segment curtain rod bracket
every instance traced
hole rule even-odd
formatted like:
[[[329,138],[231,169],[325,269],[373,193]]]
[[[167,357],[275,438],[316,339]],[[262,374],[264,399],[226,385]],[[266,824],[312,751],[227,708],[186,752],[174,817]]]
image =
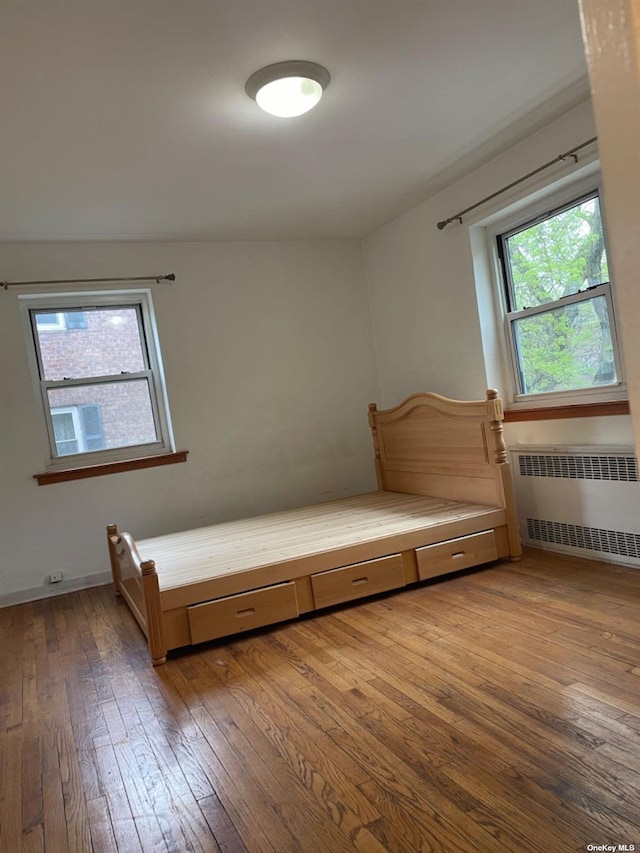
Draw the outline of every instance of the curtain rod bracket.
[[[438,222],[437,225],[438,230],[442,230],[449,224],[457,220],[461,225],[463,221],[462,216],[458,215],[459,216],[454,216],[444,220]]]

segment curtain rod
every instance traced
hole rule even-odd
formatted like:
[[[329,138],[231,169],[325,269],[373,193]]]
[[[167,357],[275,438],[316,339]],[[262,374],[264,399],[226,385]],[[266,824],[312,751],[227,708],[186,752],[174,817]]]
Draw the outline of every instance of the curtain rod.
[[[438,230],[442,230],[449,224],[457,220],[461,225],[462,221],[462,216],[502,194],[540,172],[559,162],[572,157],[575,163],[579,162],[576,152],[589,145],[597,141],[597,136],[591,138],[569,150],[523,176],[517,179],[493,193],[454,215],[437,223]]]
[[[14,282],[0,281],[0,286],[6,290],[11,287],[34,285],[96,283],[138,281],[154,281],[158,283],[162,281],[175,281],[176,277],[174,273],[166,275],[154,276],[120,277],[112,278],[92,278],[61,280],[28,281]]]

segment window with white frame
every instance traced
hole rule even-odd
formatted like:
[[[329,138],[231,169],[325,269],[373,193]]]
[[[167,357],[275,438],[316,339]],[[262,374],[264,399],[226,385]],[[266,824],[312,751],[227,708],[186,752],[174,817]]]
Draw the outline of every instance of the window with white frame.
[[[620,388],[623,378],[615,324],[615,316],[599,194],[595,190],[558,208],[524,221],[496,236],[503,285],[508,345],[516,400],[535,400],[537,395],[547,395],[558,402],[582,394],[592,398]]]
[[[32,369],[48,437],[50,454],[49,467],[54,470],[162,454],[173,451],[169,418],[150,294],[147,290],[110,293],[20,297],[28,327]]]

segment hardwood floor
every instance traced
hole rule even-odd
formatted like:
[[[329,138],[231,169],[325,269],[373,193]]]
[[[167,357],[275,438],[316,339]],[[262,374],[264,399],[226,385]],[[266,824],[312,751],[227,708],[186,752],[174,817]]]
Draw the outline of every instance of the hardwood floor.
[[[228,641],[221,641],[172,655],[166,665],[152,669],[144,642],[126,607],[105,587],[0,610],[0,851],[105,851],[217,851],[261,853],[363,851],[435,851],[457,853],[589,850],[588,845],[633,845],[640,851],[640,571],[531,551],[517,564],[504,563]]]

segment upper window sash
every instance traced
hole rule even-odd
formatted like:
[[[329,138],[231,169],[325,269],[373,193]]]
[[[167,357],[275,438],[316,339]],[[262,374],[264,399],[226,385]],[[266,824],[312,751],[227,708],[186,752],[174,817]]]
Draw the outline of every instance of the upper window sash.
[[[136,303],[113,304],[109,303],[104,305],[83,306],[74,310],[81,311],[86,315],[93,311],[108,310],[135,310],[138,332],[138,338],[140,342],[140,352],[143,362],[144,369],[147,373],[151,370],[148,347],[141,310],[143,305]],[[41,348],[40,333],[45,333],[52,330],[38,326],[38,316],[44,314],[56,314],[63,317],[70,309],[48,308],[33,308],[29,309],[33,339],[35,347],[39,375],[42,382],[51,382],[55,380],[45,380],[46,370]],[[81,378],[84,384],[90,382],[101,381],[102,377],[98,375],[87,374]],[[132,373],[120,372],[106,375],[113,378],[126,375],[132,375]],[[68,377],[73,380],[79,377]]]
[[[577,197],[559,206],[553,207],[506,230],[497,235],[497,248],[498,258],[502,274],[502,280],[506,301],[506,310],[510,313],[518,311],[517,300],[513,278],[511,256],[509,245],[509,239],[552,218],[596,198],[602,215],[599,190],[595,189]]]

